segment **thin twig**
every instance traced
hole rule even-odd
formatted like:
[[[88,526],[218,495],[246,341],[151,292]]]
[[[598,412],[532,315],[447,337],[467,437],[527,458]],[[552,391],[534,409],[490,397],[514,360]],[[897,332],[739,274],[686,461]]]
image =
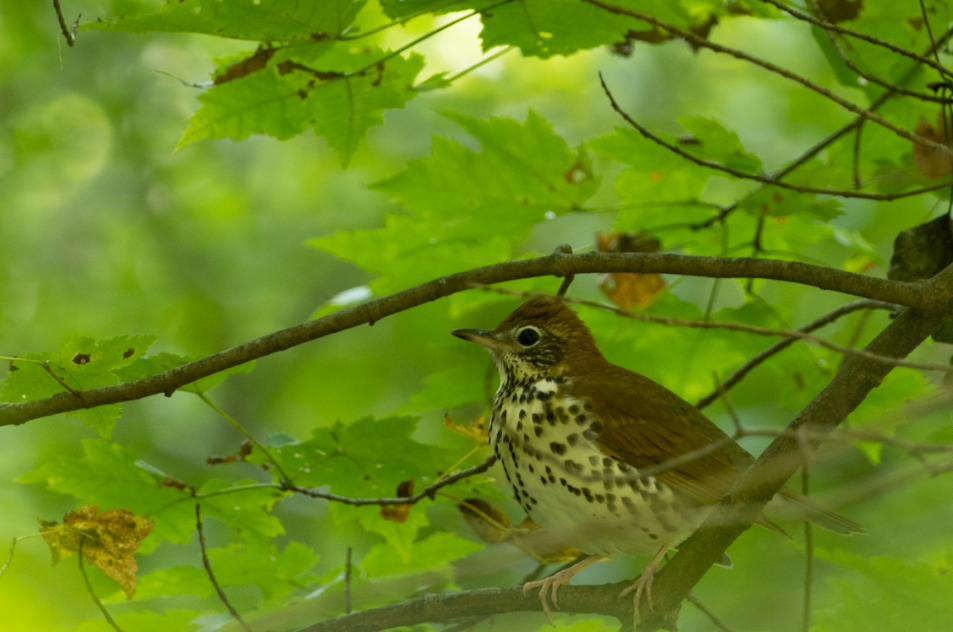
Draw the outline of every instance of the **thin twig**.
[[[492,62],[515,49],[515,46],[508,46],[493,54],[445,79],[444,78],[445,85],[448,85],[483,66]]]
[[[861,188],[862,184],[862,180],[860,176],[860,159],[862,136],[864,124],[864,119],[859,119],[854,138],[852,160],[852,183],[855,188]]]
[[[78,397],[82,397],[81,392],[74,389],[64,382],[65,381],[52,370],[49,364],[49,361],[44,361],[39,363],[42,368],[60,385],[71,394]]]
[[[594,301],[564,297],[564,302],[598,308],[626,318],[643,322],[691,328],[716,329],[723,329],[767,336],[777,336],[814,343],[841,354],[859,356],[885,364],[927,371],[935,371],[953,374],[953,366],[929,363],[916,362],[874,354],[864,350],[850,348],[798,330],[778,330],[740,323],[704,320],[695,320],[670,317],[665,317],[633,312]],[[488,291],[528,298],[548,296],[540,293],[516,291],[503,288],[494,288],[474,285]]]
[[[215,589],[219,598],[226,607],[231,615],[242,627],[247,632],[252,632],[251,628],[243,619],[238,611],[232,606],[222,588],[217,581],[207,554],[201,515],[201,504],[196,502],[195,516],[196,514],[196,526],[203,564],[210,581]]]
[[[451,27],[459,23],[477,15],[482,15],[486,12],[514,1],[515,0],[502,0],[502,1],[467,14],[460,17],[438,27],[405,45],[390,52],[384,56],[354,71],[346,73],[342,78],[348,78],[362,75],[364,73],[391,59],[400,55],[418,44]]]
[[[85,541],[88,536],[81,534],[78,549],[78,562],[79,570],[84,580],[87,590],[95,604],[101,612],[108,624],[118,632],[123,632],[96,594],[90,581],[84,565],[84,561],[83,546]]]
[[[556,295],[561,297],[565,295],[568,289],[574,280],[575,276],[571,274],[564,277],[557,291]],[[562,244],[557,246],[554,252],[554,255],[561,254],[567,254],[569,255],[573,254],[572,247],[568,244]]]
[[[806,558],[803,609],[803,621],[802,628],[803,632],[810,632],[811,622],[811,609],[813,574],[814,548],[813,537],[813,526],[809,521],[805,521],[805,554]],[[806,462],[801,472],[802,482],[802,492],[805,496],[809,496],[809,469]]]
[[[717,374],[715,374],[714,377],[716,384],[716,391],[731,419],[734,427],[736,436],[740,436],[743,432],[743,428],[741,424],[740,419],[731,403],[723,386]]]
[[[480,464],[460,471],[441,479],[429,486],[419,493],[408,497],[388,498],[352,498],[286,483],[279,484],[279,489],[303,494],[315,498],[344,503],[352,506],[414,504],[426,498],[432,498],[438,490],[473,475],[482,473],[489,469],[497,460],[494,454]]]
[[[15,536],[12,540],[9,552],[6,560],[2,566],[0,566],[0,577],[7,570],[12,561],[14,553],[18,540]]]
[[[715,627],[726,632],[732,632],[730,628],[728,627],[719,619],[695,596],[691,591],[685,599],[696,606],[702,613],[706,615]]]
[[[765,224],[766,213],[761,213],[758,217],[752,242],[752,257],[756,259],[762,251],[762,236]],[[748,279],[746,290],[749,294],[753,293],[754,279]]]
[[[875,45],[883,47],[921,63],[930,66],[942,74],[953,78],[953,73],[942,66],[937,59],[936,63],[927,57],[918,54],[884,40],[825,21],[800,11],[777,0],[760,0],[771,4],[796,18],[827,30],[836,32],[863,40]]]
[[[67,42],[70,47],[74,46],[76,39],[76,35],[81,14],[78,15],[72,27],[73,28],[68,28],[60,6],[59,0],[53,0],[54,8],[56,12],[61,31]]]
[[[291,481],[291,479],[282,467],[280,463],[263,444],[262,444],[236,420],[215,404],[206,396],[205,392],[198,392],[199,398],[236,429],[259,449],[276,469],[284,481]]]
[[[940,103],[948,103],[950,99],[932,94],[907,89],[890,83],[860,69],[850,58],[837,39],[837,37],[833,31],[827,30],[826,32],[832,44],[847,67],[865,80],[890,90],[896,93],[918,99],[919,100]]]
[[[842,126],[803,152],[800,156],[772,175],[775,180],[780,180],[799,168],[827,147],[863,124],[866,119],[862,116],[858,116],[853,121]],[[722,221],[739,207],[737,202],[722,208],[719,213],[705,221],[692,226],[692,230],[700,230]],[[897,94],[891,90],[887,90],[868,107],[869,111],[876,111],[889,100]],[[916,75],[919,67],[915,67],[899,80],[901,84],[908,81]],[[939,41],[941,44],[947,42],[953,35],[953,25],[941,37]],[[950,203],[953,204],[953,196]]]
[[[841,306],[801,327],[797,331],[805,333],[813,331],[833,322],[846,315],[858,310],[867,310],[876,309],[895,310],[899,307],[890,303],[863,300],[849,303]],[[732,374],[722,385],[723,390],[729,390],[742,380],[746,375],[763,362],[796,342],[794,338],[786,338],[775,343],[749,360]],[[695,402],[695,406],[700,409],[707,407],[720,396],[717,389]],[[853,347],[850,343],[847,347]]]
[[[352,610],[352,598],[351,594],[352,586],[352,547],[348,546],[346,554],[345,588],[345,610],[346,614],[351,614]]]
[[[880,194],[828,189],[791,184],[773,177],[748,173],[705,159],[699,158],[656,135],[636,121],[622,109],[615,99],[600,72],[600,81],[613,109],[618,113],[643,136],[676,154],[698,165],[729,174],[737,178],[756,181],[764,184],[803,193],[810,193],[848,198],[856,198],[883,201],[891,201],[932,191],[950,186],[951,181],[946,181],[940,184],[933,185],[910,191],[899,193]],[[587,2],[597,2],[597,0],[583,0]],[[931,142],[931,145],[941,146]]]
[[[717,44],[705,38],[642,12],[614,5],[598,0],[583,0],[583,1],[615,14],[633,17],[647,22],[657,27],[668,31],[696,45],[746,61],[781,76],[796,82],[836,103],[845,109],[872,121],[888,129],[897,135],[914,143],[931,149],[943,155],[953,155],[953,149],[947,146],[923,138],[884,119],[870,110],[862,108],[839,96],[833,92],[797,74],[744,52],[744,51]]]
[[[942,123],[940,132],[943,142],[949,145],[951,138],[949,126],[952,119],[953,121],[953,106],[947,101],[941,108],[940,118]],[[939,55],[937,43],[933,35],[928,14],[923,0],[919,0],[921,13],[931,44],[932,51],[937,64],[940,65]],[[953,208],[953,194],[951,194],[948,204],[948,214]],[[949,90],[948,81],[940,90],[940,95]],[[947,159],[953,172],[953,155]]]

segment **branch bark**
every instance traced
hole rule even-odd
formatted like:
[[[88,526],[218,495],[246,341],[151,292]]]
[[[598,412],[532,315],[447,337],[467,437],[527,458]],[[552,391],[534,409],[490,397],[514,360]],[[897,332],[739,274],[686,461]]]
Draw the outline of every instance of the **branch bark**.
[[[765,259],[706,257],[673,254],[611,253],[564,254],[558,251],[549,256],[497,264],[446,276],[415,287],[277,332],[150,377],[113,386],[60,394],[44,399],[0,406],[0,426],[18,425],[34,419],[65,412],[134,400],[162,393],[169,396],[180,387],[223,370],[326,336],[364,324],[372,325],[383,318],[425,303],[471,288],[473,284],[489,284],[518,279],[550,275],[564,277],[575,274],[616,272],[661,273],[718,278],[759,278],[797,283],[856,296],[930,310],[946,304],[949,296],[932,283],[891,281],[803,263]]]
[[[764,506],[805,461],[805,446],[814,450],[822,441],[824,436],[834,429],[862,402],[869,392],[879,385],[892,368],[860,356],[850,356],[845,359],[837,375],[789,424],[787,433],[775,439],[698,530],[685,542],[672,560],[656,575],[654,587],[656,614],[643,607],[643,617],[651,617],[648,628],[654,624],[665,627],[690,591],[737,537],[750,527]],[[928,311],[907,308],[864,349],[872,353],[900,358],[907,356],[939,327],[953,309],[953,298],[945,307]],[[932,288],[953,297],[953,265],[929,281]]]

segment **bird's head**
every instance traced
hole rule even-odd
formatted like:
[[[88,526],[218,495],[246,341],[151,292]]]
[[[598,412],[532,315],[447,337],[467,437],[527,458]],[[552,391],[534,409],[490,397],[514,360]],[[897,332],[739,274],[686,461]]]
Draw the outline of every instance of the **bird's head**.
[[[457,329],[450,332],[455,336],[482,345],[489,350],[500,372],[501,380],[531,377],[553,377],[561,375],[570,375],[590,361],[602,359],[591,333],[577,315],[558,298],[536,297],[527,301],[508,316],[493,330],[469,329]]]

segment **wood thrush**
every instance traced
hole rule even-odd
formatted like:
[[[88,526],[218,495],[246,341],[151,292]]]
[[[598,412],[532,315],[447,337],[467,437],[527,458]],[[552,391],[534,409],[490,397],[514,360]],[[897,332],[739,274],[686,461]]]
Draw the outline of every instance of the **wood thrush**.
[[[561,541],[591,555],[587,559],[544,580],[526,583],[523,592],[539,586],[544,612],[551,618],[548,596],[556,606],[558,588],[585,567],[614,554],[655,555],[634,584],[622,594],[634,591],[636,626],[643,593],[652,607],[652,578],[666,552],[682,543],[701,523],[755,459],[691,404],[648,378],[610,363],[601,354],[589,329],[559,298],[530,298],[492,330],[458,329],[450,333],[488,348],[499,371],[501,383],[494,400],[488,437],[519,503],[536,522]],[[801,517],[840,534],[863,533],[862,527],[785,486],[778,496],[797,505]],[[785,533],[762,515],[758,524]],[[654,474],[639,475],[650,467]]]

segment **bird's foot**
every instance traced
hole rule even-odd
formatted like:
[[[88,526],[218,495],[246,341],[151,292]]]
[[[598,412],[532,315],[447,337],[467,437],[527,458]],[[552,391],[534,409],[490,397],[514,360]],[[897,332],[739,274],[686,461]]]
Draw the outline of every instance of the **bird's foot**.
[[[551,599],[553,606],[558,607],[558,600],[557,593],[560,586],[569,585],[572,577],[585,568],[603,559],[601,555],[593,555],[568,568],[542,580],[525,583],[523,587],[524,595],[536,588],[540,588],[539,595],[543,610],[550,624],[554,625],[551,608],[548,604]]]
[[[643,571],[637,580],[620,594],[620,598],[624,597],[634,591],[635,593],[633,600],[633,629],[637,630],[638,626],[641,621],[640,610],[642,597],[644,594],[649,607],[654,613],[654,605],[652,595],[652,585],[654,580],[654,576],[657,566],[649,565]]]
[[[654,575],[658,569],[661,561],[669,549],[669,545],[664,545],[659,550],[651,561],[645,567],[637,580],[620,594],[620,598],[625,596],[634,591],[633,616],[633,630],[637,632],[638,626],[641,621],[640,609],[642,597],[644,594],[649,607],[654,613],[654,605],[652,595],[652,587],[654,579]]]

